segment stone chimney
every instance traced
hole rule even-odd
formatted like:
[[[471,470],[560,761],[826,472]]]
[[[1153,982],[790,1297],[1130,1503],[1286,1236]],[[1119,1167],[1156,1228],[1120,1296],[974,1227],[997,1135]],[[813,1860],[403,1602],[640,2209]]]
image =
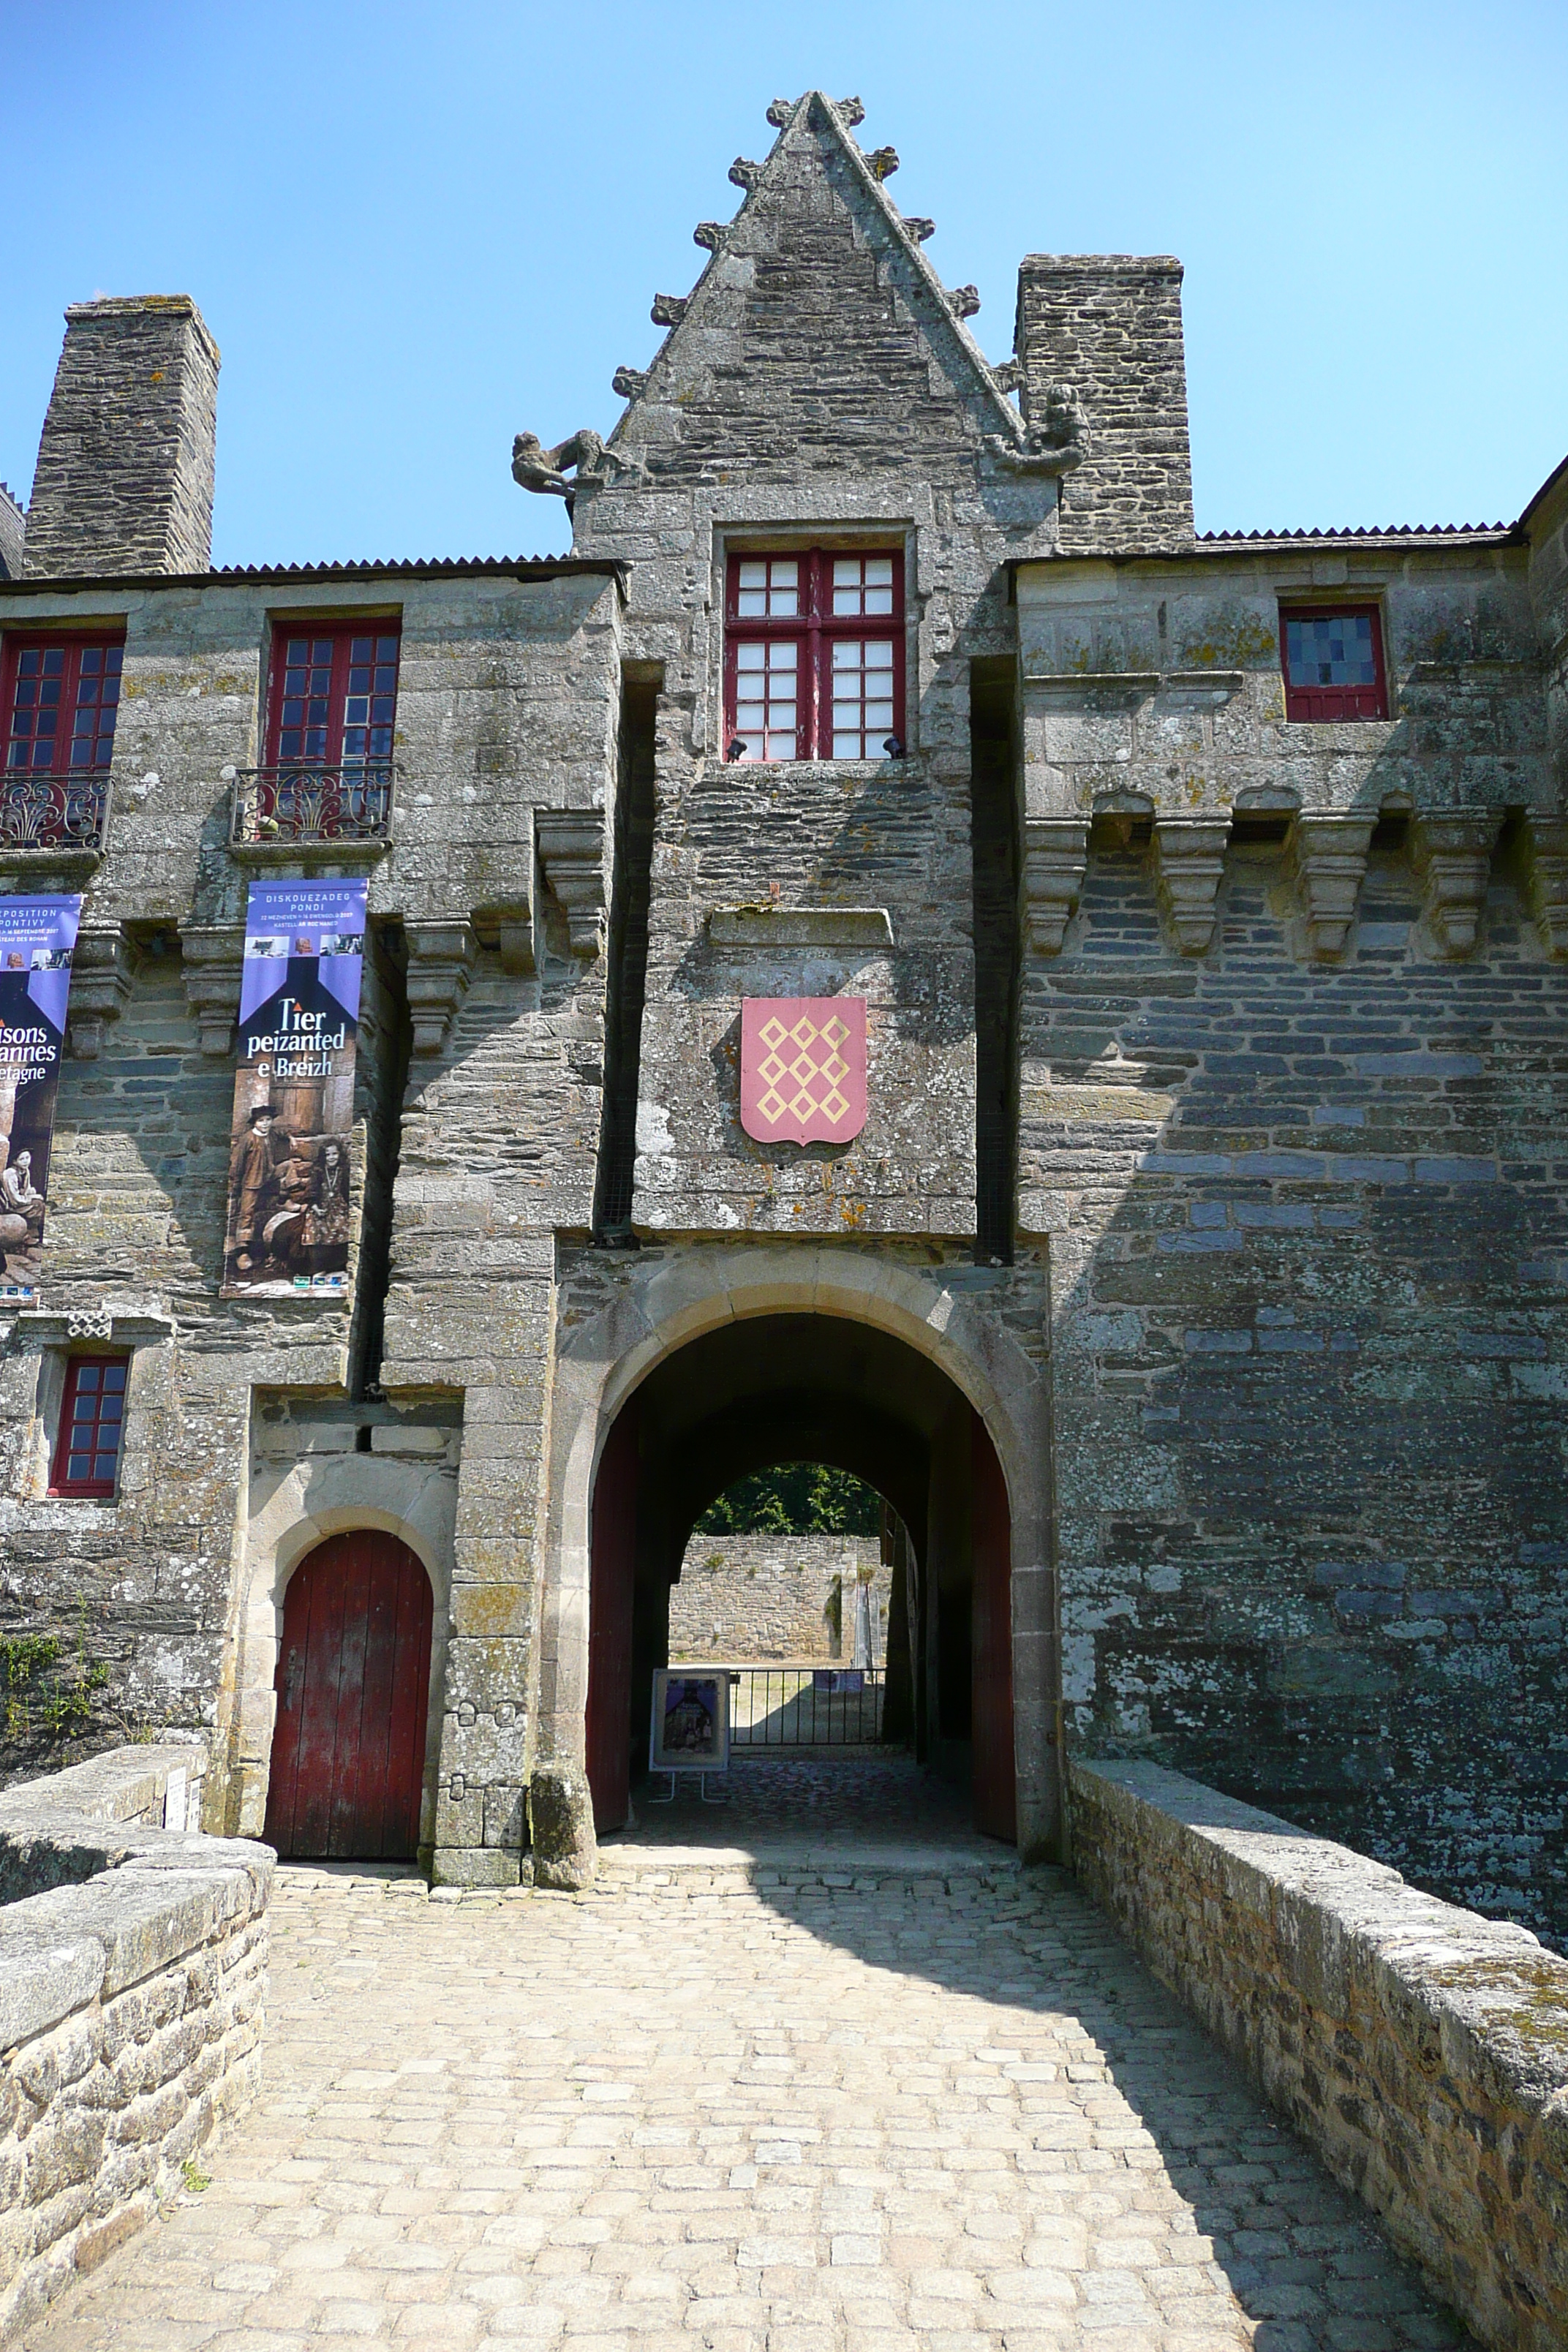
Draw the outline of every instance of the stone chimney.
[[[26,529],[25,512],[6,484],[0,480],[0,580],[18,580],[22,573]]]
[[[1064,552],[1168,547],[1190,541],[1194,535],[1190,451],[1181,304],[1182,264],[1171,257],[1031,255],[1020,266],[1016,339],[1026,421],[1042,419],[1046,389],[1051,383],[1068,383],[1079,392],[1087,417],[1089,445],[1085,461],[1064,478],[1059,543]]]
[[[66,312],[67,332],[44,429],[26,528],[25,577],[204,572],[209,569],[219,353],[195,306],[187,296],[151,296],[74,304]]]

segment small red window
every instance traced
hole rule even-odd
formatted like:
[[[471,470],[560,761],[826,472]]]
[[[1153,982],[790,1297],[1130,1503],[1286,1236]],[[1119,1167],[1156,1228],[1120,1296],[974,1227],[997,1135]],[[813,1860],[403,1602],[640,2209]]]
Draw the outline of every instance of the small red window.
[[[5,772],[40,774],[100,773],[110,765],[121,677],[123,644],[120,637],[6,636],[0,699],[2,705]]]
[[[273,767],[335,767],[389,763],[393,752],[400,638],[396,624],[383,621],[343,627],[278,628],[275,638],[267,761]]]
[[[725,689],[726,757],[743,761],[826,759],[881,760],[891,741],[901,754],[905,731],[902,555],[888,550],[850,554],[807,550],[793,555],[733,555],[728,572]]]
[[[1280,609],[1280,639],[1288,721],[1333,721],[1387,718],[1388,705],[1380,614],[1375,606]]]
[[[102,1498],[113,1496],[123,1423],[128,1359],[117,1356],[80,1356],[69,1358],[50,1489],[53,1495]]]

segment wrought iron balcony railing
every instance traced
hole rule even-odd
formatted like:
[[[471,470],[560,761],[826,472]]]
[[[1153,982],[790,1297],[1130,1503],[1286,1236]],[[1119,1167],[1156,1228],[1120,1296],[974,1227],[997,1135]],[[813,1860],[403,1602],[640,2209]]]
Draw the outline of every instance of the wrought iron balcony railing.
[[[82,770],[58,773],[19,771],[0,772],[0,849],[100,853],[103,849],[110,799],[109,772]]]
[[[383,761],[342,764],[291,763],[235,772],[230,840],[235,847],[381,845],[389,840],[395,771],[394,762]]]

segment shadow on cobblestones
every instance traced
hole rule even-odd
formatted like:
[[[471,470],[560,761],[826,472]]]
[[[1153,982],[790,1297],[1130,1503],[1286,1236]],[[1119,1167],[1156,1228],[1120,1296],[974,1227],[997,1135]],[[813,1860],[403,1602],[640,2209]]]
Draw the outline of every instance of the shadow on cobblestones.
[[[543,2352],[1404,2352],[1467,2342],[1308,2151],[1281,2128],[1063,1873],[1021,1871],[1005,1849],[955,1839],[942,1855],[922,1813],[916,1840],[885,1807],[858,1843],[822,1837],[829,1793],[792,1859],[763,1860],[714,1842],[705,1853],[636,1839],[610,1844],[591,1894],[437,1895],[390,1870],[288,1865],[278,1874],[265,2090],[230,2139],[201,2159],[211,2186],[182,2197],[31,2331],[27,2352],[308,2352],[342,2336],[410,2352],[519,2343]],[[777,1820],[756,1819],[752,1842],[782,1843]]]

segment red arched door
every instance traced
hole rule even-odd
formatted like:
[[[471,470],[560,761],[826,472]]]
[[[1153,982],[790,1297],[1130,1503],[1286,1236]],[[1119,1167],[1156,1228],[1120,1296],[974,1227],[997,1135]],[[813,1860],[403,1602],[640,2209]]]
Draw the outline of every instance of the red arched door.
[[[432,1591],[424,1566],[407,1545],[384,1532],[358,1529],[329,1538],[301,1562],[287,1590],[265,1836],[283,1856],[406,1860],[416,1853],[424,1765],[432,1621]]]

